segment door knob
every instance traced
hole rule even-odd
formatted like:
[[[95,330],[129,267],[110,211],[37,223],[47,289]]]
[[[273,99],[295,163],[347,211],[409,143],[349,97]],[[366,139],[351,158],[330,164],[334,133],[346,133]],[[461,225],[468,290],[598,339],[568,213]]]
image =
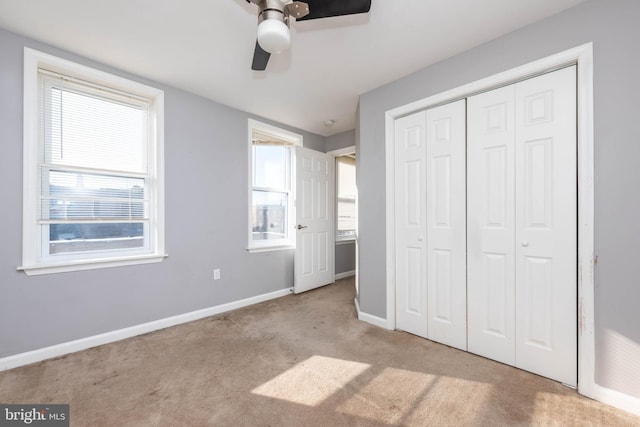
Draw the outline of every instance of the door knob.
[[[419,241],[423,241],[423,235],[422,237],[421,235],[417,237],[418,242]]]
[[[521,242],[521,246],[526,247],[529,245],[529,242],[525,240]]]
[[[303,230],[301,229],[307,228],[307,226],[304,226],[300,224],[299,224],[295,227],[299,230]]]

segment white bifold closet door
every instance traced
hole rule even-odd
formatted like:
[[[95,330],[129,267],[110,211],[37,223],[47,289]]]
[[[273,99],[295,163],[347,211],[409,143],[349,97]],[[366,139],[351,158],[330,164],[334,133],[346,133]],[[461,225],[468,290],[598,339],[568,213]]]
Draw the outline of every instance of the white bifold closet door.
[[[428,338],[463,350],[467,350],[466,263],[466,184],[465,179],[466,133],[465,118],[466,100],[461,100],[456,102],[427,110],[426,114],[427,138],[426,158],[427,230],[427,289],[428,311]]]
[[[576,70],[573,66],[468,98],[468,165],[467,172],[468,214],[467,232],[468,260],[468,350],[473,352],[575,386],[577,382],[577,242]]]
[[[468,136],[467,155],[470,160],[467,166],[468,196],[468,237],[467,241],[468,261],[468,350],[473,352],[510,365],[515,365],[515,144],[515,87],[511,85],[468,98]]]
[[[427,286],[426,263],[426,177],[425,173],[426,143],[425,139],[426,117],[424,111],[395,120],[395,204],[396,218],[395,222],[396,268],[396,328],[427,338]]]
[[[395,125],[395,139],[396,283],[396,325],[399,329],[455,347],[466,350],[466,273],[465,122],[465,100],[456,102],[398,119]]]

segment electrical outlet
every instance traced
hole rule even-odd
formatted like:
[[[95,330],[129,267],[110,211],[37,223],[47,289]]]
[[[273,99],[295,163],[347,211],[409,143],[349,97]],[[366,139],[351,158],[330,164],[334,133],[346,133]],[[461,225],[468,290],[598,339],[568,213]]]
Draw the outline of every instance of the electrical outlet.
[[[221,277],[221,273],[220,269],[214,269],[214,280],[219,280]]]

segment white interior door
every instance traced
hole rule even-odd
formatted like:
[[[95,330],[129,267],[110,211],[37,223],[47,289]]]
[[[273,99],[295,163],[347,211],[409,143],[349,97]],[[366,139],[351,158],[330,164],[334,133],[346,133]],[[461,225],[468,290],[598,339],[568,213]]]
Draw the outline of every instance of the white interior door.
[[[334,217],[335,165],[333,156],[301,147],[296,147],[296,222],[295,226],[296,240],[296,245],[294,267],[294,292],[299,293],[334,282],[335,264],[335,234]]]
[[[518,83],[515,88],[516,114],[516,148],[515,152],[516,212],[515,218],[516,294],[515,304],[516,320],[516,366],[573,386],[577,386],[577,218],[576,87],[576,67],[573,66]]]
[[[515,230],[514,155],[515,145],[514,86],[508,86],[468,98],[467,170],[468,220],[467,226],[468,286],[468,351],[511,365],[515,364],[515,252],[514,248]]]
[[[427,338],[427,283],[426,240],[427,236],[426,217],[426,179],[425,170],[426,148],[425,133],[426,115],[423,111],[395,121],[395,217],[396,287],[396,328]]]
[[[426,111],[426,167],[427,267],[428,338],[463,350],[467,350],[466,257],[466,138],[465,100],[461,100]]]

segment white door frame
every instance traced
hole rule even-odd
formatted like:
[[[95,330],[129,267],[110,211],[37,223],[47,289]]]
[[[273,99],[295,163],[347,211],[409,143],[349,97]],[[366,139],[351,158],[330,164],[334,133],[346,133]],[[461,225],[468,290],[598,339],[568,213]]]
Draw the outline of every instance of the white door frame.
[[[600,400],[608,400],[603,394],[601,388],[595,384],[594,294],[594,137],[593,114],[593,50],[592,43],[588,43],[469,84],[390,110],[385,113],[386,187],[386,290],[387,315],[386,327],[391,330],[395,329],[395,249],[394,245],[395,213],[394,195],[394,124],[396,119],[405,115],[463,98],[573,64],[577,64],[577,102],[578,138],[577,142],[578,154],[578,273],[578,393]]]
[[[351,240],[336,241],[336,245],[347,244],[353,243],[355,250],[355,263],[353,272],[350,271],[334,275],[336,280],[346,277],[355,276],[355,280],[356,296],[358,292],[358,279],[359,275],[358,270],[358,242],[357,223],[358,225],[357,217],[358,207],[357,196],[356,199],[356,234],[355,239]],[[357,159],[356,145],[346,147],[329,151],[326,153],[336,158],[344,155],[355,154]],[[336,173],[334,197],[335,199],[334,214],[334,220],[336,235],[337,237],[338,217],[337,213],[338,205],[337,201],[338,191],[337,171]]]
[[[356,194],[356,235],[353,241],[355,250],[354,282],[356,295],[354,301],[355,306],[358,307],[359,281],[359,257],[358,234],[358,198]],[[356,154],[356,163],[357,161],[357,156],[356,145],[352,145],[344,148],[329,151],[326,153],[331,155],[335,158],[343,155],[352,154]],[[337,233],[337,200],[336,200],[335,207],[335,213],[336,235]],[[336,185],[335,194],[336,199],[338,194],[337,187],[338,183],[336,178],[335,187]],[[336,274],[336,281],[340,278]],[[344,241],[344,244],[351,242],[349,241]],[[356,166],[356,177],[357,175],[357,164]],[[349,277],[345,275],[344,277]]]

